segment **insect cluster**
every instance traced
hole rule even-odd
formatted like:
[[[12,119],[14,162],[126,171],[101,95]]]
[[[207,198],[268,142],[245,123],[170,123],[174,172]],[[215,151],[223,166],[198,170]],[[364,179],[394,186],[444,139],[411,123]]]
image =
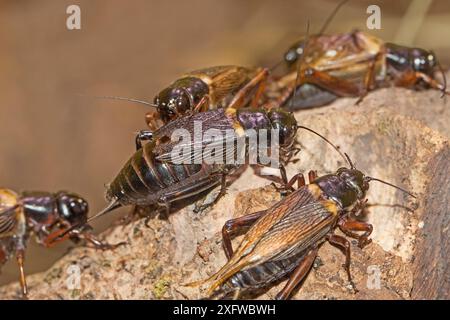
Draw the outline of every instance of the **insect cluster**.
[[[226,191],[230,175],[250,164],[258,175],[261,168],[269,164],[258,154],[252,163],[249,159],[252,149],[250,132],[257,133],[257,147],[268,155],[278,154],[280,177],[270,177],[284,197],[269,209],[227,221],[222,230],[224,251],[229,261],[210,278],[189,285],[210,284],[206,297],[238,297],[243,293],[266,287],[284,278],[288,279],[282,291],[277,295],[277,299],[287,299],[311,269],[321,244],[327,241],[344,252],[346,259],[345,267],[349,282],[353,285],[350,270],[350,241],[334,232],[338,228],[349,237],[357,239],[361,248],[370,243],[371,225],[354,219],[354,214],[364,210],[370,182],[377,181],[411,194],[407,191],[382,180],[369,176],[356,168],[348,156],[322,135],[298,123],[291,111],[322,106],[342,96],[357,97],[360,102],[369,91],[391,85],[419,89],[436,89],[447,95],[445,77],[442,83],[435,79],[435,73],[442,70],[435,55],[430,51],[387,43],[362,31],[327,35],[322,32],[308,36],[289,47],[284,56],[285,73],[275,77],[267,67],[253,68],[237,66],[216,66],[186,73],[157,94],[153,103],[117,97],[112,98],[143,103],[155,109],[144,116],[150,130],[142,130],[136,137],[136,150],[107,187],[108,204],[105,209],[88,219],[88,204],[82,197],[70,192],[27,192],[17,193],[8,189],[0,189],[0,267],[15,254],[20,270],[20,279],[23,295],[27,295],[24,267],[25,248],[29,237],[34,235],[38,243],[48,247],[67,239],[75,241],[84,240],[100,250],[114,249],[123,243],[113,245],[101,242],[91,232],[88,222],[120,207],[129,205],[147,208],[162,215],[167,215],[179,208],[192,203],[219,186],[220,190],[214,201],[197,206],[196,210],[201,211],[215,204]],[[321,137],[336,150],[349,165],[321,177],[314,171],[308,172],[309,184],[300,172],[289,180],[284,167],[297,155],[296,134],[298,130],[307,130]],[[172,138],[180,128],[194,135],[197,123],[201,123],[201,134],[213,129],[220,137],[203,135],[200,141],[179,141]],[[248,230],[234,251],[230,238],[243,227]],[[216,161],[208,162],[203,157],[207,149],[213,147]],[[238,147],[242,139],[245,161],[237,161]],[[180,145],[190,151],[178,157],[173,151]],[[260,137],[265,137],[269,143],[261,144]],[[227,153],[230,147],[233,155],[230,160]]]

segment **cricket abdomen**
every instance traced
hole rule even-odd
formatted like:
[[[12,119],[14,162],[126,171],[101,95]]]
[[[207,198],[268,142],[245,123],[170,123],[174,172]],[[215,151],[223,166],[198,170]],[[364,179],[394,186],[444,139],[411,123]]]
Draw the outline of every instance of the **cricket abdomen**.
[[[302,251],[282,260],[269,261],[259,265],[240,271],[232,276],[222,287],[221,290],[224,293],[231,292],[237,289],[244,290],[249,290],[263,288],[283,278],[294,270],[299,264],[301,260],[308,251]]]
[[[122,205],[128,205],[132,204],[139,205],[148,205],[155,204],[164,190],[200,171],[202,165],[188,164],[190,165],[168,163],[155,160],[153,153],[153,148],[152,144],[147,144],[132,156],[109,186],[107,192],[107,198],[110,200],[114,198],[118,199]]]

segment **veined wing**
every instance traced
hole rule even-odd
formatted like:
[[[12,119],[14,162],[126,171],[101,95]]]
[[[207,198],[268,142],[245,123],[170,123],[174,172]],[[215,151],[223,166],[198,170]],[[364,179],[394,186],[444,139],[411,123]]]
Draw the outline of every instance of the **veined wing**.
[[[234,129],[234,121],[233,116],[227,115],[224,109],[219,109],[211,111],[199,113],[178,119],[163,127],[163,131],[156,131],[156,139],[152,146],[155,159],[162,162],[175,163],[202,163],[202,159],[206,147],[214,153],[210,155],[215,159],[223,159],[227,155],[226,148],[230,147],[228,154],[234,154],[236,144],[240,138],[239,132]],[[167,141],[160,143],[163,136]],[[175,129],[185,129],[182,131],[175,131]],[[169,124],[171,128],[166,128]],[[182,155],[179,151],[183,151]]]
[[[252,267],[270,260],[280,260],[288,257],[293,253],[305,250],[323,237],[332,227],[336,217],[337,207],[330,201],[319,200],[321,191],[314,183],[299,189],[274,206],[250,228],[234,254],[224,267],[208,280],[215,280],[208,292],[210,293],[233,275],[243,269]]]
[[[309,65],[319,71],[329,71],[352,68],[367,68],[367,64],[382,50],[383,44],[381,40],[377,38],[361,32],[329,36],[322,36],[316,39],[319,44],[314,45],[321,50],[308,50],[308,56],[306,60]]]
[[[18,194],[11,190],[10,189],[0,188],[0,237],[10,235],[14,230],[17,224],[17,210],[19,210]]]
[[[212,136],[204,138],[200,141],[185,141],[179,142],[179,144],[175,146],[168,152],[157,155],[155,159],[159,161],[176,164],[183,163],[202,163],[208,155],[213,160],[221,159],[225,164],[227,155],[231,155],[235,160],[235,153],[237,149],[236,144],[239,138],[235,134],[227,135],[220,135],[212,137]]]
[[[19,210],[20,206],[19,204],[13,205],[15,206],[4,208],[6,207],[4,207],[0,209],[0,238],[3,236],[9,236],[14,231],[16,227],[18,222],[17,219],[17,210]]]

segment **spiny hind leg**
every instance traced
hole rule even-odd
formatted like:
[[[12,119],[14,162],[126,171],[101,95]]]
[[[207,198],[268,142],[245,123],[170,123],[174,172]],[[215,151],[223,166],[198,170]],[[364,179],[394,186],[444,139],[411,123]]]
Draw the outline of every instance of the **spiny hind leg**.
[[[359,86],[347,80],[339,78],[332,76],[325,72],[319,71],[312,68],[307,68],[302,72],[301,81],[296,85],[301,85],[307,83],[316,85],[329,91],[336,95],[343,96],[360,96],[362,91]]]
[[[222,229],[223,246],[226,255],[229,260],[233,254],[233,250],[232,246],[231,239],[232,234],[238,231],[239,229],[251,226],[252,224],[265,214],[267,210],[262,210],[264,211],[260,211],[250,214],[246,215],[226,221]]]
[[[318,252],[318,248],[313,248],[301,261],[290,277],[285,286],[275,297],[276,300],[285,300],[289,298],[292,292],[297,286],[305,277],[311,268],[313,264]]]

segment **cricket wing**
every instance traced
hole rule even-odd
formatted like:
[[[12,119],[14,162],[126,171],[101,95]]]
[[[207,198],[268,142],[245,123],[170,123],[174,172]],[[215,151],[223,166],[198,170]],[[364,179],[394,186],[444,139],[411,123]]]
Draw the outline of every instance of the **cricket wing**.
[[[236,273],[245,268],[249,268],[271,260],[281,260],[308,248],[325,236],[333,225],[334,215],[318,199],[319,188],[313,184],[299,189],[274,206],[250,228],[233,256],[228,262],[211,280],[215,280],[209,291],[211,293],[219,286]]]
[[[18,202],[18,198],[19,198],[18,194],[13,191],[9,189],[4,188],[0,188],[0,238],[5,236],[9,236],[14,231],[17,224],[17,214],[20,206]]]
[[[230,117],[226,115],[223,109],[210,111],[199,113],[174,120],[155,133],[156,139],[152,151],[158,161],[176,164],[177,163],[202,163],[201,158],[204,154],[205,148],[214,149],[214,159],[225,157],[225,149],[228,144],[234,146],[235,142],[238,138],[233,129],[233,121]],[[176,132],[175,130],[180,128],[185,130]],[[177,151],[182,151],[181,154]]]
[[[20,206],[17,204],[11,207],[1,209],[0,214],[0,238],[1,238],[5,236],[9,236],[13,233],[16,228],[18,222],[17,219],[17,209],[18,211]]]

